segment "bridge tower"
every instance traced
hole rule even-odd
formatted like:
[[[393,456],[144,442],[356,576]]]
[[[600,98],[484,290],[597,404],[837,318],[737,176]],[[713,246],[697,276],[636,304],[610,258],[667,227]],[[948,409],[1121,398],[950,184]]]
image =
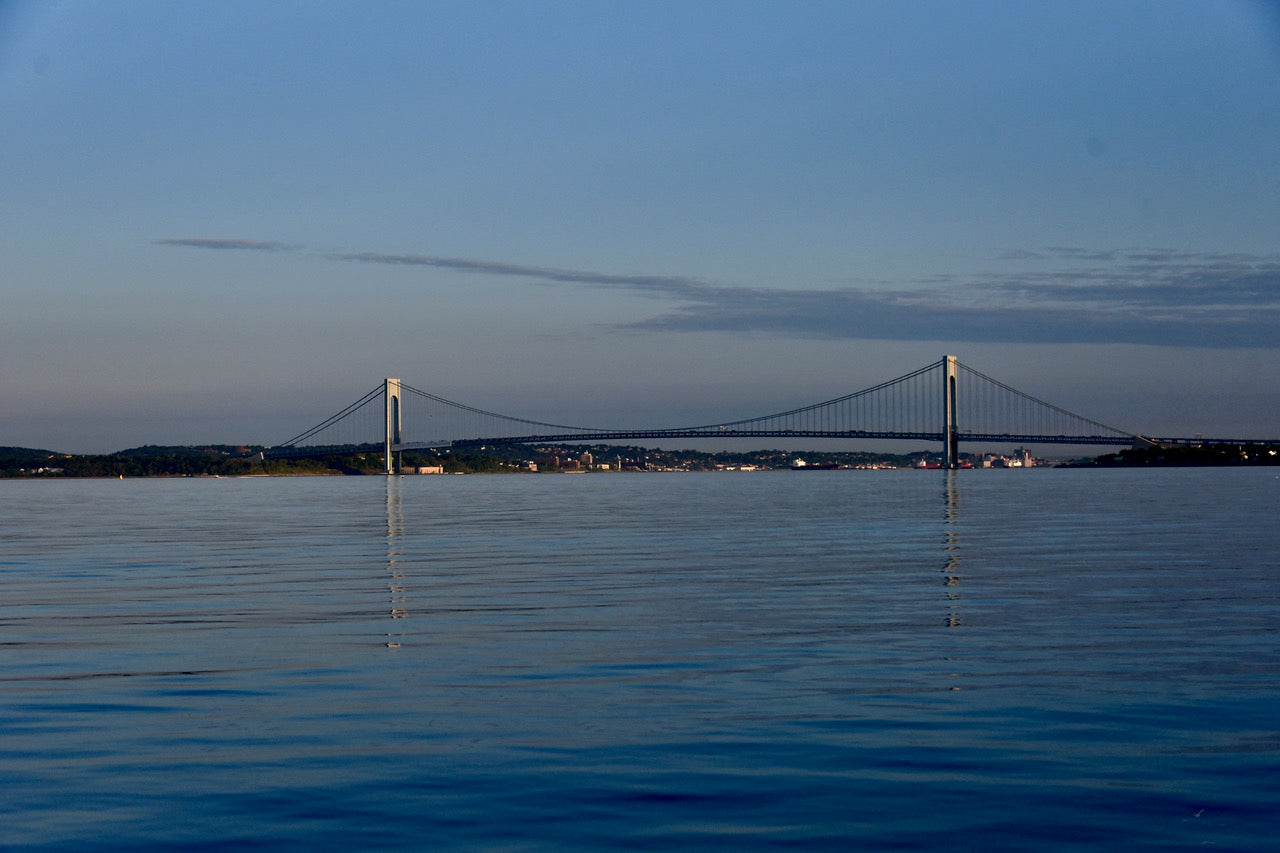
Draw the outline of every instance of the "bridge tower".
[[[386,378],[384,390],[385,422],[384,463],[385,472],[388,476],[393,473],[393,446],[398,446],[401,442],[401,384],[399,379]]]
[[[944,422],[943,428],[944,458],[943,467],[947,469],[959,468],[957,412],[957,357],[948,355],[944,357],[943,400]]]

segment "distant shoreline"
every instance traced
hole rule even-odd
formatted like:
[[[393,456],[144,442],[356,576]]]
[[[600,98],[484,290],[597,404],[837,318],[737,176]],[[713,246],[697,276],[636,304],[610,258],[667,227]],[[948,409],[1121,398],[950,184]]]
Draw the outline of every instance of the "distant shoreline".
[[[767,450],[714,452],[603,445],[498,446],[481,452],[436,450],[397,453],[397,474],[414,475],[478,473],[609,473],[718,471],[733,472],[792,470],[939,468],[943,463],[940,452],[880,453],[865,451],[799,451]],[[386,475],[383,453],[366,450],[285,459],[263,458],[263,448],[240,445],[202,445],[198,446],[148,446],[102,455],[67,454],[32,448],[0,447],[0,479],[81,479]],[[1112,452],[1091,458],[1062,461],[1040,459],[1021,449],[1009,454],[961,453],[962,468],[1070,467],[1075,468],[1244,467],[1280,465],[1280,442],[1244,445],[1221,444],[1192,447],[1150,447]]]

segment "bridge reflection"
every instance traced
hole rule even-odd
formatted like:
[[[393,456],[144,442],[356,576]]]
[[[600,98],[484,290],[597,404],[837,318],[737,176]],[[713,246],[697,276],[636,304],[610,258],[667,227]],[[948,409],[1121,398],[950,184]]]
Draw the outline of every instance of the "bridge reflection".
[[[945,623],[948,627],[959,627],[962,623],[960,608],[960,592],[958,588],[961,581],[959,570],[962,561],[959,539],[959,498],[958,471],[950,470],[945,473],[944,490],[944,564],[942,570],[946,587],[946,596],[949,602]]]
[[[403,569],[403,550],[404,527],[401,489],[402,483],[399,477],[387,477],[386,483],[386,568],[390,618],[394,622],[408,618],[407,591]],[[401,630],[390,630],[387,634],[386,647],[399,649],[404,633],[403,626],[397,626]]]

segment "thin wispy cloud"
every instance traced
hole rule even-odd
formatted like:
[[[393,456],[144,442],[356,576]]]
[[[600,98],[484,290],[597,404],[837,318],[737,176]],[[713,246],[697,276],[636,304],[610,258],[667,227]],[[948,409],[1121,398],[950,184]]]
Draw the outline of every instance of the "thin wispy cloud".
[[[158,245],[224,250],[275,251],[292,251],[298,248],[284,243],[239,239],[201,238],[169,238],[152,241]]]
[[[551,283],[564,283],[623,288],[640,291],[655,290],[665,295],[674,295],[684,292],[692,294],[708,286],[696,279],[684,277],[615,274],[502,263],[480,260],[417,255],[404,255],[369,253],[337,253],[328,256],[336,260],[380,264],[432,267],[472,273],[529,278]]]
[[[1280,256],[1182,252],[1168,249],[1094,250],[1069,246],[1008,253],[999,262],[1021,269],[965,276],[942,274],[892,287],[817,289],[752,288],[712,284],[696,277],[613,273],[416,254],[325,253],[333,261],[429,268],[482,275],[522,278],[539,283],[611,288],[671,301],[674,307],[664,313],[627,324],[621,328],[674,332],[744,332],[827,339],[940,340],[994,343],[1122,343],[1223,348],[1255,347],[1280,348]],[[252,240],[172,239],[155,241],[160,245],[226,250],[304,251],[302,247]]]

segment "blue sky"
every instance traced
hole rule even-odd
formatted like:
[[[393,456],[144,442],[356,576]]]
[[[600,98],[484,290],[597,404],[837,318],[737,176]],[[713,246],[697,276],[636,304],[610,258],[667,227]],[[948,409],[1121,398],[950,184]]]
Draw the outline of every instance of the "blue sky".
[[[864,388],[951,354],[984,373],[1089,417],[1147,434],[1280,435],[1280,12],[1269,2],[671,3],[93,3],[0,1],[0,444],[101,452],[149,443],[277,443],[336,411],[388,375],[481,408],[555,422],[666,426],[759,415]]]

